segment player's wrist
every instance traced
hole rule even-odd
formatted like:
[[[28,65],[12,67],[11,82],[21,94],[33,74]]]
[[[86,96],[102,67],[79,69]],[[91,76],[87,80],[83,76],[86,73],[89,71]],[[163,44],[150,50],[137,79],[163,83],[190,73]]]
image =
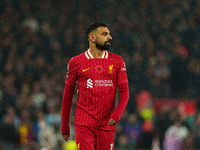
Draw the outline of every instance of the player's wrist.
[[[118,123],[120,119],[116,116],[113,116],[110,118],[114,120],[116,124]]]
[[[63,135],[67,135],[70,136],[70,134],[69,130],[61,130],[61,134]]]

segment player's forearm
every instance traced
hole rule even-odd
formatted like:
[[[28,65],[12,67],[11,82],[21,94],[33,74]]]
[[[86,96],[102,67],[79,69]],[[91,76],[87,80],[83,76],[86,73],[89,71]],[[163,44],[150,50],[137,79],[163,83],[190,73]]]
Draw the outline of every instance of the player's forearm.
[[[129,98],[129,92],[128,83],[123,83],[118,85],[119,93],[120,93],[118,105],[116,109],[113,114],[112,113],[111,119],[114,119],[116,123],[118,123],[123,113],[123,112],[127,105]]]
[[[66,84],[65,86],[62,102],[61,117],[61,133],[64,134],[69,135],[69,119],[71,107],[73,95],[74,93],[74,86],[70,86]]]

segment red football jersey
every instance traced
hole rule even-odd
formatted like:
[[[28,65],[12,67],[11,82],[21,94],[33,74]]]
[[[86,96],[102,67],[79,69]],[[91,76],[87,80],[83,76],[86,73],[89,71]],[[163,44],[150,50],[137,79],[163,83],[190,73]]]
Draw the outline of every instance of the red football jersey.
[[[128,81],[126,71],[125,64],[121,56],[114,54],[110,52],[104,51],[102,58],[94,59],[88,49],[87,51],[79,55],[72,58],[69,62],[67,71],[66,84],[73,86],[77,83],[78,85],[78,93],[79,97],[77,103],[75,115],[75,125],[80,125],[87,126],[99,129],[108,130],[114,130],[116,126],[108,126],[108,122],[111,116],[115,109],[115,98],[118,84],[123,83],[127,83]]]

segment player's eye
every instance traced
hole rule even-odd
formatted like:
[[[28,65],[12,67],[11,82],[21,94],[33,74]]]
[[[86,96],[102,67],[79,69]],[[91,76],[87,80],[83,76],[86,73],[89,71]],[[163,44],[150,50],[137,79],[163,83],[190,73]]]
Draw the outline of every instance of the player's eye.
[[[102,34],[106,36],[108,33],[106,32],[102,32],[104,33]]]

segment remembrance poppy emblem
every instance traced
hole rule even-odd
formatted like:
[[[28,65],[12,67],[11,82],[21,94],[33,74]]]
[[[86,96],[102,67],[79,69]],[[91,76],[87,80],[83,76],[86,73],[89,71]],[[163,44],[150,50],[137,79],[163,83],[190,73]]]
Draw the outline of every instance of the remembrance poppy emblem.
[[[103,68],[99,65],[95,67],[95,70],[99,73],[101,73],[103,70]]]

